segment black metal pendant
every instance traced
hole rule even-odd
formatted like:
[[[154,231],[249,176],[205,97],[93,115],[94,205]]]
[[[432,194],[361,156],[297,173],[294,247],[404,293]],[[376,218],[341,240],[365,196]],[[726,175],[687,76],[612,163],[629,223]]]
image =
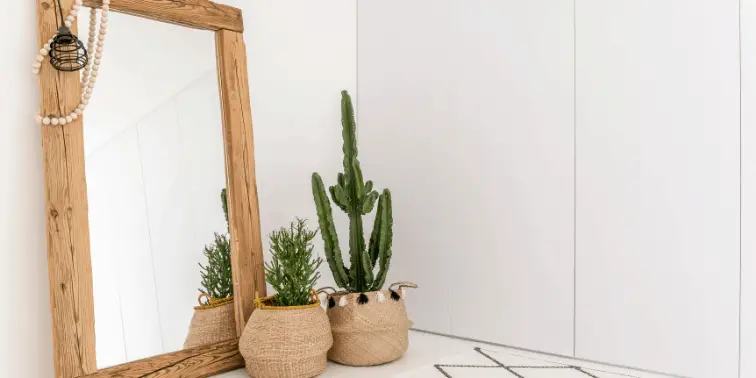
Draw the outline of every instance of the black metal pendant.
[[[58,31],[50,46],[50,63],[56,70],[69,72],[78,71],[84,68],[88,62],[88,53],[83,43],[71,32],[69,28],[63,25]]]

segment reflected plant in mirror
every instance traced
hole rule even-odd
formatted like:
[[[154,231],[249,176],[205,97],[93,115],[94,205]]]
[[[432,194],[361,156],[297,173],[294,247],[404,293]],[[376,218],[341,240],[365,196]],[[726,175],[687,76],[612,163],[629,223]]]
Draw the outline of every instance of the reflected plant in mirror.
[[[200,292],[209,296],[210,300],[217,300],[232,297],[233,293],[231,257],[229,237],[227,233],[222,234],[215,232],[214,235],[215,239],[213,244],[207,245],[204,250],[204,254],[207,259],[207,265],[198,262],[201,272],[201,285]],[[223,189],[220,196],[225,218],[228,226],[228,213],[226,189]]]
[[[235,318],[233,306],[233,286],[229,234],[214,232],[214,244],[206,245],[203,252],[207,260],[206,266],[198,262],[201,272],[201,293],[198,299],[199,306],[193,307],[195,311],[190,324],[188,334],[184,345],[184,349],[216,343],[236,338]],[[226,189],[222,189],[220,197],[228,229],[228,213]]]

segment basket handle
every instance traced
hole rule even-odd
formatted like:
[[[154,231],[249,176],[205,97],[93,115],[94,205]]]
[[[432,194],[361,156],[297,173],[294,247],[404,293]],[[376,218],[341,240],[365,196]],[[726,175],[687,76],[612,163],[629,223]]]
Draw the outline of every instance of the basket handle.
[[[329,286],[325,287],[323,287],[317,290],[316,292],[317,294],[324,293],[330,295],[327,290],[331,290],[332,291],[331,294],[332,294],[338,291],[334,288]]]
[[[211,298],[210,295],[206,293],[201,293],[198,297],[198,302],[200,306],[203,306],[207,304],[211,304],[212,300],[212,296]],[[203,298],[206,298],[207,302],[208,303],[203,303]]]
[[[389,288],[390,291],[394,291],[397,289],[406,288],[411,288],[415,289],[419,286],[411,282],[405,281],[400,281],[402,282],[397,282],[390,285]],[[396,289],[392,289],[395,285]]]

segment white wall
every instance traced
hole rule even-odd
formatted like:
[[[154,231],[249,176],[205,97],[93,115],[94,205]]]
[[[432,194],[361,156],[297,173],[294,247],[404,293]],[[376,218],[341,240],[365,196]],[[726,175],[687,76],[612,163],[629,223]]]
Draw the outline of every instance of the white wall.
[[[315,214],[310,191],[309,176],[315,170],[335,173],[340,165],[339,90],[348,89],[355,93],[356,73],[355,4],[348,0],[332,0],[315,3],[303,0],[270,2],[261,0],[249,1],[225,1],[244,10],[256,148],[256,158],[263,230],[266,234],[273,228],[283,226],[296,216],[309,217],[315,227]],[[35,7],[32,2],[13,2],[3,12],[2,23],[16,35],[5,46],[7,59],[0,59],[0,109],[7,119],[0,150],[0,247],[0,283],[6,288],[12,288],[13,309],[0,313],[0,376],[49,377],[53,375],[46,254],[44,239],[44,200],[39,128],[32,121],[38,104],[38,91],[30,67],[37,49]],[[120,70],[108,75],[107,70],[115,39],[109,39],[96,94],[91,104],[95,105],[108,76],[125,74]],[[141,96],[162,88],[158,86],[138,90]],[[133,114],[118,108],[116,114],[125,117]],[[111,30],[114,34],[117,27],[112,16]],[[202,53],[212,61],[214,53]],[[324,282],[332,279],[327,272]],[[99,140],[106,141],[110,137],[102,136]],[[93,143],[96,137],[86,136]]]
[[[577,9],[576,87],[577,91],[577,218],[576,356],[689,376],[712,377],[737,377],[738,342],[739,194],[738,1],[610,1],[578,0]]]
[[[756,235],[753,231],[756,227],[756,108],[752,105],[756,103],[756,0],[743,0],[741,11],[741,67],[742,71],[741,92],[741,120],[742,180],[741,191],[742,195],[741,252],[741,309],[740,316],[741,323],[740,361],[741,365],[740,378],[756,377]]]
[[[0,66],[0,111],[4,116],[0,140],[0,285],[12,299],[0,311],[0,377],[49,377],[53,376],[51,329],[45,236],[43,174],[41,148],[41,131],[32,120],[39,103],[36,79],[32,76],[30,67],[34,54],[40,49],[36,44],[36,10],[34,2],[12,2],[5,5],[0,21],[13,36],[6,41]]]
[[[573,172],[572,5],[562,1],[396,1],[359,2],[359,131],[364,175],[378,186],[394,190],[394,250],[390,280],[415,280],[421,288],[407,303],[417,328],[566,354],[572,354],[573,214]]]
[[[573,2],[467,1],[359,2],[359,115],[366,176],[392,188],[397,202],[394,277],[419,280],[423,289],[408,302],[417,327],[506,344],[683,375],[730,378],[738,376],[739,196],[738,1],[581,1]]]
[[[331,0],[314,2],[305,0],[268,1],[262,0],[240,0],[233,4],[244,10],[255,143],[255,158],[262,231],[266,235],[273,230],[287,225],[296,217],[308,218],[311,229],[317,227],[317,217],[312,196],[310,180],[312,172],[320,172],[326,183],[334,182],[342,166],[340,111],[340,90],[347,89],[356,97],[356,6],[353,0]],[[340,235],[347,235],[348,223],[345,215],[335,214]],[[332,275],[324,263],[321,282],[324,286],[333,284]],[[319,235],[316,239],[316,251],[322,254],[322,241]],[[263,241],[267,256],[267,236]]]

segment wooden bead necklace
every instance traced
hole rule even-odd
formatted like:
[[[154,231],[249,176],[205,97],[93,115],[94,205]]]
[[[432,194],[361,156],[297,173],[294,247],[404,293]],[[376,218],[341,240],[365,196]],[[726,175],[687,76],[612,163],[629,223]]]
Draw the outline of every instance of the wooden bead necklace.
[[[61,117],[36,115],[35,120],[37,124],[52,125],[64,125],[72,122],[82,115],[88,104],[92,94],[96,82],[103,51],[105,37],[107,33],[109,6],[111,0],[102,0],[101,16],[98,28],[97,23],[97,9],[93,7],[90,11],[89,36],[87,48],[90,58],[83,70],[81,77],[81,99],[79,104],[74,111],[67,115]],[[50,52],[54,36],[40,49],[36,57],[36,61],[33,65],[33,75],[39,75],[42,63]],[[64,23],[69,28],[73,25],[84,0],[75,0],[71,10]]]

